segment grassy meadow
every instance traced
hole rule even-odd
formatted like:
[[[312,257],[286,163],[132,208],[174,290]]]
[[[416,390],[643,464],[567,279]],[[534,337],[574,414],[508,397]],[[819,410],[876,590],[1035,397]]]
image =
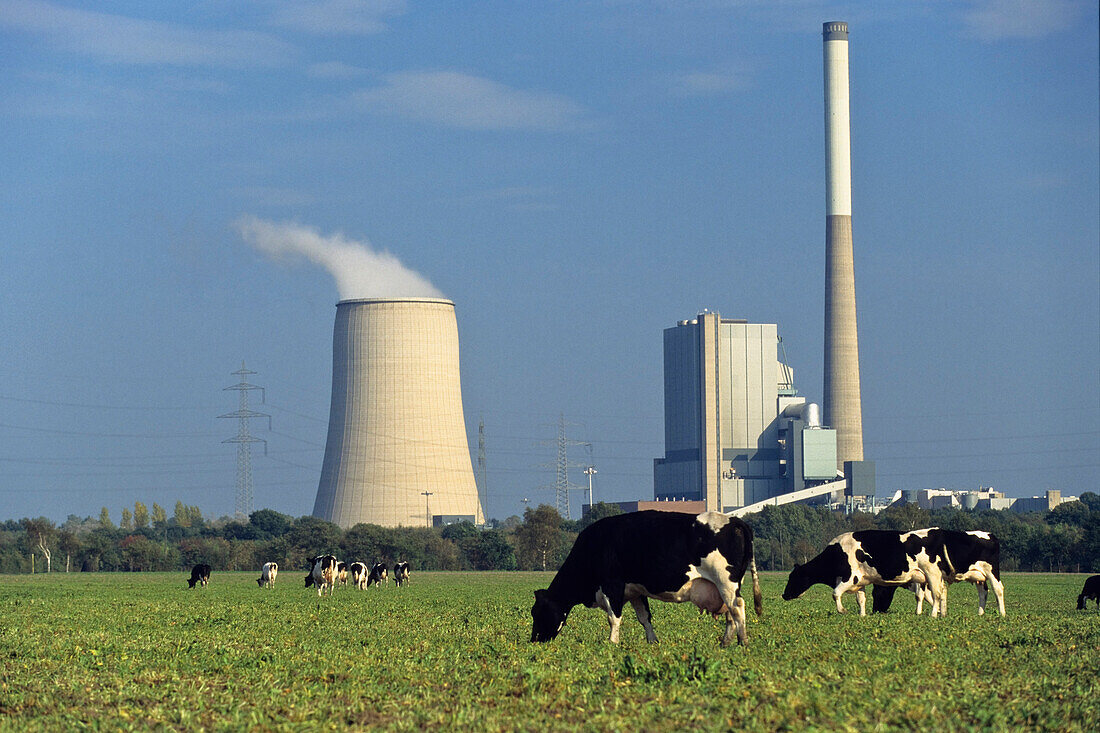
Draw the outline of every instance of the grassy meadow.
[[[608,644],[606,619],[598,610],[576,608],[558,639],[546,645],[529,644],[532,591],[549,583],[551,573],[415,573],[408,588],[339,589],[328,599],[302,587],[303,572],[283,572],[274,591],[258,589],[254,573],[215,573],[208,588],[188,590],[184,573],[0,575],[0,730],[144,729],[231,730],[389,729],[772,730],[1033,730],[1094,731],[1100,729],[1100,612],[1074,610],[1084,575],[1008,574],[1005,579],[1008,617],[977,616],[973,586],[953,585],[947,619],[915,618],[912,594],[898,592],[891,614],[859,618],[850,596],[847,615],[836,615],[827,589],[820,585],[792,603],[780,600],[785,574],[763,574],[764,617],[750,616],[749,647],[718,648],[722,623],[700,615],[691,606],[651,603],[660,645],[646,646],[643,631],[628,610],[619,647]]]

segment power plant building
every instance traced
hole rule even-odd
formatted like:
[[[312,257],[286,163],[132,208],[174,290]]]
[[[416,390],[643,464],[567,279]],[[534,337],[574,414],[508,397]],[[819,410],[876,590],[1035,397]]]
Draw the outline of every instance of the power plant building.
[[[332,390],[328,436],[313,515],[347,528],[359,523],[421,527],[464,520],[479,524],[485,521],[473,473],[465,429],[459,370],[459,344],[454,303],[440,298],[379,298],[339,301],[334,329]]]
[[[779,334],[777,324],[753,324],[743,320],[725,319],[715,312],[705,312],[664,331],[665,456],[654,461],[654,499],[704,501],[708,510],[728,511],[838,479],[836,433],[821,423],[819,408],[796,393],[791,368],[778,358]]]

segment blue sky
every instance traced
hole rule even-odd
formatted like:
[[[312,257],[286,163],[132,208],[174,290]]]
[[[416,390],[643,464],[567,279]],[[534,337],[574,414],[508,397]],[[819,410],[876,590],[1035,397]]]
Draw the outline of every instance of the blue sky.
[[[649,1],[423,3],[379,0],[64,3],[0,1],[0,214],[0,518],[85,516],[142,502],[198,504],[209,517],[233,512],[236,422],[216,417],[237,409],[234,372],[244,360],[265,392],[272,425],[252,423],[253,433],[269,442],[254,458],[255,504],[297,516],[312,510],[327,426],[336,281],[322,265],[268,256],[247,240],[248,221],[319,241],[347,241],[392,257],[457,304],[467,427],[475,452],[479,418],[485,424],[488,516],[521,514],[523,498],[550,503],[557,420],[563,414],[569,438],[592,444],[570,459],[597,465],[596,499],[650,498],[653,458],[663,455],[661,331],[707,307],[730,317],[777,323],[801,393],[820,402],[824,255],[824,166],[821,23],[846,19],[850,26],[854,229],[866,454],[877,463],[880,495],[900,488],[993,486],[1013,496],[1095,490],[1100,458],[1100,76],[1096,2],[900,0],[892,3]]]

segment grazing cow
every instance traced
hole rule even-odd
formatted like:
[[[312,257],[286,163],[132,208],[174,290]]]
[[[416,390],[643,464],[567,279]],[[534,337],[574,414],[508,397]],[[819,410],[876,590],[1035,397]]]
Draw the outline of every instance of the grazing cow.
[[[380,585],[386,582],[388,574],[387,567],[384,563],[379,562],[373,566],[369,574],[366,584],[368,588],[372,584],[376,583]]]
[[[322,596],[326,591],[330,596],[336,581],[338,562],[335,556],[329,555],[322,555],[314,558],[311,567],[310,576],[307,580],[307,586],[312,585],[318,588],[318,595]]]
[[[999,578],[999,541],[992,535],[983,531],[969,531],[965,533],[981,544],[991,543],[972,564],[965,568],[954,567],[944,572],[945,583],[968,582],[974,583],[978,594],[979,601],[978,616],[984,615],[988,590],[986,570],[981,563],[988,562],[991,568],[997,567],[996,573]],[[916,614],[921,616],[926,599],[931,606],[933,599],[931,590],[921,572],[907,587],[916,597]],[[896,587],[875,585],[872,589],[872,613],[885,613],[889,609]],[[949,538],[954,535],[951,531],[946,531]],[[1002,609],[1004,601],[1000,601]]]
[[[199,564],[192,567],[191,575],[188,581],[189,588],[193,588],[198,584],[203,587],[208,584],[211,572],[211,567],[206,564]]]
[[[1100,575],[1093,575],[1086,580],[1082,591],[1078,598],[1077,609],[1082,610],[1086,609],[1087,600],[1095,600],[1098,609],[1100,609]]]
[[[671,602],[691,601],[707,612],[726,614],[726,626],[721,645],[731,644],[735,634],[740,644],[746,644],[746,612],[740,589],[746,568],[752,573],[755,612],[759,615],[763,609],[753,553],[751,528],[739,519],[715,512],[694,515],[657,511],[641,511],[603,518],[581,531],[565,561],[547,589],[535,591],[535,602],[531,611],[533,622],[531,642],[546,642],[558,636],[571,609],[580,604],[606,611],[610,628],[610,641],[617,644],[624,605],[630,602],[651,644],[656,642],[647,598]]]
[[[906,532],[883,530],[866,530],[839,535],[817,556],[803,565],[796,565],[790,575],[782,598],[789,600],[799,597],[814,584],[821,583],[831,586],[838,612],[844,613],[841,597],[847,592],[856,593],[861,615],[866,615],[864,588],[868,585],[903,586],[916,582],[926,584],[931,594],[933,617],[946,615],[948,583],[963,580],[975,581],[979,577],[994,590],[1000,614],[1004,616],[1003,587],[999,578],[999,544],[993,536],[984,532],[968,533],[932,528]],[[980,599],[984,596],[979,588]]]
[[[361,590],[365,590],[368,572],[365,563],[361,562],[353,562],[347,566],[347,571],[353,586]]]
[[[400,561],[395,564],[393,570],[393,576],[395,581],[395,585],[399,587],[410,582],[410,578],[409,563],[405,561]]]
[[[340,585],[346,587],[348,579],[348,564],[345,562],[339,562],[337,569],[337,579]]]
[[[276,578],[278,571],[278,565],[274,562],[268,562],[263,565],[260,578],[257,581],[260,588],[268,587],[269,588],[274,588]]]

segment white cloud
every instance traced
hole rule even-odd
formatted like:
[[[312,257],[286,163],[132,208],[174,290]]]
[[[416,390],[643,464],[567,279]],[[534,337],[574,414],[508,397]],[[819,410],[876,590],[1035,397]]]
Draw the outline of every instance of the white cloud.
[[[584,108],[562,95],[515,89],[491,80],[453,71],[407,71],[386,75],[381,86],[355,93],[354,100],[375,111],[395,114],[403,117],[468,129],[484,130],[521,129],[559,131],[586,127]]]
[[[1072,26],[1083,8],[1082,4],[1071,0],[974,0],[972,8],[964,13],[963,17],[969,35],[982,40],[993,41],[1015,38],[1040,38],[1060,32]]]
[[[278,261],[292,261],[298,258],[304,258],[329,270],[336,282],[341,299],[381,297],[444,297],[425,277],[406,267],[392,253],[375,251],[368,242],[351,240],[338,233],[325,237],[312,228],[289,222],[272,222],[252,216],[242,216],[233,225],[246,242],[272,259]]]
[[[385,19],[390,16],[403,14],[406,8],[403,0],[286,0],[278,3],[271,20],[275,25],[307,33],[322,35],[367,35],[379,33],[387,29]]]
[[[175,24],[70,8],[36,0],[4,0],[0,5],[0,25],[45,37],[48,43],[63,49],[116,63],[213,67],[272,66],[282,64],[294,55],[290,46],[268,35],[250,31],[200,29]]]

